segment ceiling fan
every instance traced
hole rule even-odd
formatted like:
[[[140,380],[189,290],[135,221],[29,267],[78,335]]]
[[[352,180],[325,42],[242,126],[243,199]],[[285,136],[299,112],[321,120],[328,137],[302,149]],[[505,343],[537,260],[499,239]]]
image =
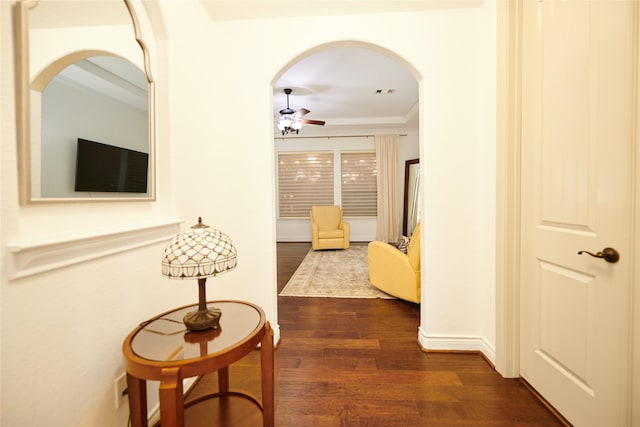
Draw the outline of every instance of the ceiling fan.
[[[280,110],[280,117],[277,125],[279,130],[285,135],[290,133],[294,133],[298,134],[301,127],[304,124],[325,125],[325,121],[306,119],[301,118],[310,112],[307,108],[302,108],[296,111],[290,108],[289,103],[289,96],[292,92],[291,88],[286,88],[283,90],[287,98],[287,108]]]

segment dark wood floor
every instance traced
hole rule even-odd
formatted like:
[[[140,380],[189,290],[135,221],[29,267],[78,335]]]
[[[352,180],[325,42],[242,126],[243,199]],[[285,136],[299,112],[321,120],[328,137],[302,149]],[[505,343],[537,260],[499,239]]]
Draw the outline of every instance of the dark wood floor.
[[[563,425],[519,380],[502,378],[479,354],[424,353],[417,344],[417,330],[419,323],[419,306],[395,300],[279,297],[279,323],[281,330],[281,341],[275,355],[276,427],[297,427],[318,426],[327,427],[366,426],[402,427],[419,426],[559,426]],[[260,426],[261,416],[248,402],[228,399],[200,403],[187,411],[186,421],[189,426],[221,425]],[[230,367],[230,387],[249,391],[256,396],[260,396],[258,351]],[[278,290],[284,286],[310,247],[309,243],[280,243],[278,247]],[[216,373],[204,377],[189,394],[190,400],[216,391]]]

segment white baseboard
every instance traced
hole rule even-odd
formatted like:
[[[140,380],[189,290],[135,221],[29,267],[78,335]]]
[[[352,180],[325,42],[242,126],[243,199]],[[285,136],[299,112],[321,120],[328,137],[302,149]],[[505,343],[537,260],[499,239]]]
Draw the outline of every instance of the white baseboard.
[[[148,410],[147,419],[148,426],[152,426],[157,425],[160,421],[160,406],[157,402],[153,407]],[[183,380],[183,392],[186,396],[186,394],[194,385],[198,377],[191,377]]]
[[[274,336],[273,340],[274,344],[274,347],[277,347],[278,343],[279,344],[281,337],[279,324],[274,324],[276,325],[272,325],[273,332]]]
[[[422,328],[418,328],[418,340],[421,347],[427,351],[431,350],[446,351],[476,351],[482,353],[491,363],[495,365],[495,350],[482,336],[459,336],[427,335]]]
[[[148,426],[153,426],[157,425],[160,421],[160,409],[159,404],[156,404],[148,413]]]

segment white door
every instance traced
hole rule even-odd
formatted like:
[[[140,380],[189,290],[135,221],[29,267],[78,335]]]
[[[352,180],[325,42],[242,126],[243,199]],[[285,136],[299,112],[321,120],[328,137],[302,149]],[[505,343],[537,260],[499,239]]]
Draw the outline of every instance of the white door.
[[[521,375],[575,426],[629,426],[630,303],[632,154],[633,120],[635,4],[630,1],[543,1],[523,1],[522,88],[522,249],[520,316],[521,356]],[[620,262],[612,263],[577,252],[584,250],[596,253],[606,247],[616,248],[620,255]]]

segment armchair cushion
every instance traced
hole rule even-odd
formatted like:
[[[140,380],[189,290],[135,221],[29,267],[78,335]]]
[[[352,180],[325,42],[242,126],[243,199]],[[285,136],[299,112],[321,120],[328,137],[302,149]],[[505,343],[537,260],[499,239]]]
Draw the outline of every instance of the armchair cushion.
[[[319,237],[321,239],[344,238],[344,231],[341,229],[336,229],[334,230],[318,231]]]
[[[405,254],[392,245],[378,241],[369,242],[368,249],[369,274],[371,284],[383,291],[398,298],[420,304],[421,279],[420,264],[420,228],[418,224],[407,249],[407,254]]]

